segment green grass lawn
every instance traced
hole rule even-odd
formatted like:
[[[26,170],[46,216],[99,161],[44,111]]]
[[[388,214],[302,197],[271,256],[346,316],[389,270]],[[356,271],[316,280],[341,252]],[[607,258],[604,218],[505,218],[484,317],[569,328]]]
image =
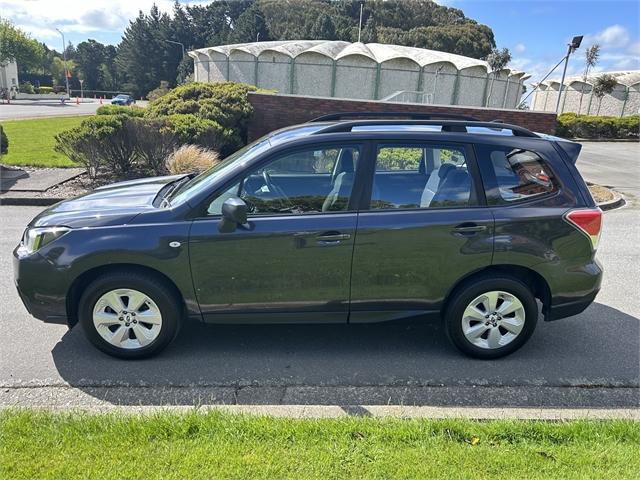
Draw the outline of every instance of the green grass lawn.
[[[525,479],[638,479],[640,471],[640,423],[629,421],[582,421],[564,422],[437,420],[418,419],[414,420],[362,418],[325,419],[292,419],[231,415],[218,412],[178,414],[167,412],[140,416],[120,414],[99,415],[37,412],[26,410],[0,411],[0,478],[129,479],[287,478],[304,479],[360,478]]]
[[[9,165],[45,167],[72,167],[76,166],[65,156],[54,151],[55,135],[63,131],[79,125],[87,116],[63,116],[59,117],[8,121],[3,121],[2,125],[9,141],[9,153],[0,157],[0,162]]]

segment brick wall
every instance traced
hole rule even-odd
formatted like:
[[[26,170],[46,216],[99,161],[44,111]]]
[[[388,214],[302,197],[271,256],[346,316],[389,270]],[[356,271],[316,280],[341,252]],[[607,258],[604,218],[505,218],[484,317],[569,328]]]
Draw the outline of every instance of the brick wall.
[[[510,109],[493,109],[478,107],[471,107],[435,105],[427,105],[340,99],[321,97],[311,97],[294,95],[249,93],[249,100],[254,108],[254,114],[249,125],[249,141],[253,140],[276,129],[305,122],[325,114],[343,112],[426,112],[449,113],[471,116],[483,121],[491,121],[497,119],[527,128],[533,131],[554,134],[556,125],[556,117],[555,113],[529,111]]]

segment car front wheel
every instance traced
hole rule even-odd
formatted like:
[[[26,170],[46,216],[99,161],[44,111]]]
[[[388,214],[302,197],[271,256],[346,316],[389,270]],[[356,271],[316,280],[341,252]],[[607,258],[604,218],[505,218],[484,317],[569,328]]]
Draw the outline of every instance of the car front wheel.
[[[157,354],[169,344],[176,335],[181,315],[181,304],[172,290],[156,278],[139,273],[129,272],[105,274],[94,280],[86,289],[81,297],[78,310],[80,322],[87,337],[98,349],[112,356],[128,359],[144,358]]]
[[[456,292],[447,307],[444,318],[447,335],[453,344],[464,353],[475,358],[491,359],[508,355],[523,346],[533,333],[537,322],[538,310],[535,298],[528,287],[519,280],[509,277],[486,277],[468,283]]]

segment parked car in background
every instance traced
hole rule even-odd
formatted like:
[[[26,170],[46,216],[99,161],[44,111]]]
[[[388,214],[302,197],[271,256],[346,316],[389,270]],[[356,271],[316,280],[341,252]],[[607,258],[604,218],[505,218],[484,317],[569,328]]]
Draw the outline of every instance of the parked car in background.
[[[150,178],[116,183],[48,208],[31,221],[14,253],[15,281],[24,304],[33,316],[46,322],[81,325],[90,341],[103,352],[123,358],[141,358],[157,353],[170,343],[186,318],[209,323],[353,323],[387,321],[418,315],[442,318],[448,338],[461,351],[477,358],[495,358],[515,352],[532,336],[540,311],[547,321],[578,314],[591,304],[600,288],[602,269],[595,257],[603,217],[575,166],[581,145],[511,125],[450,118],[356,119],[337,115],[277,131],[245,147],[202,174]]]
[[[111,100],[111,104],[116,105],[128,106],[134,103],[134,98],[132,96],[125,94],[119,94]]]

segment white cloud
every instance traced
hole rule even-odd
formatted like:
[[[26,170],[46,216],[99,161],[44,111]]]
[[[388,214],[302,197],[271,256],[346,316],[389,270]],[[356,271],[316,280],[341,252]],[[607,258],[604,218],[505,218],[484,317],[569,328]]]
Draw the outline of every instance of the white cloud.
[[[3,17],[9,19],[17,26],[32,36],[46,43],[57,43],[58,34],[54,28],[58,28],[66,33],[121,33],[126,27],[130,19],[135,18],[140,10],[148,14],[154,2],[162,12],[171,12],[173,7],[173,0],[94,0],[82,2],[75,0],[0,0],[0,11]]]
[[[524,52],[526,50],[526,46],[522,43],[519,43],[515,45],[514,50],[515,52],[520,54]]]
[[[640,41],[638,41],[631,44],[628,49],[628,52],[633,55],[640,56]]]
[[[586,35],[583,44],[590,45],[595,43],[600,44],[603,49],[616,48],[624,48],[630,43],[631,37],[628,31],[625,27],[617,24],[608,27],[595,34],[590,35]]]

